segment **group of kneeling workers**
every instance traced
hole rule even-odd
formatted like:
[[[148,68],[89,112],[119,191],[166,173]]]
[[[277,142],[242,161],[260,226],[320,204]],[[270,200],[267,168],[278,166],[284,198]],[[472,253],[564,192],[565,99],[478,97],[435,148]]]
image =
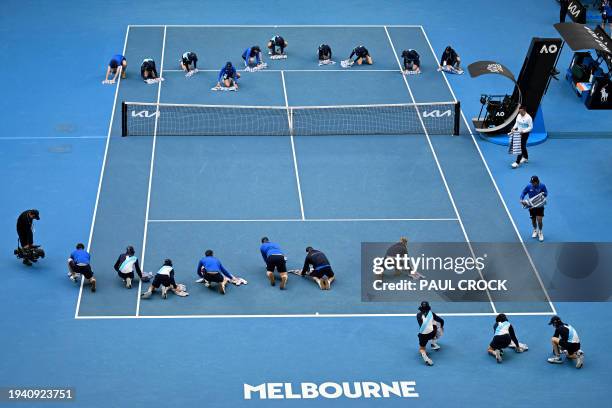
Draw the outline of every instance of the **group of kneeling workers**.
[[[260,252],[266,265],[266,275],[273,287],[276,283],[275,271],[280,277],[280,290],[285,289],[288,281],[288,273],[310,278],[318,285],[321,290],[329,290],[335,277],[329,261],[324,253],[310,246],[306,248],[306,256],[302,269],[287,270],[286,257],[279,244],[270,241],[268,237],[263,237],[261,241]],[[162,265],[156,273],[143,273],[133,246],[128,246],[124,252],[120,254],[114,265],[115,270],[126,288],[130,290],[136,273],[142,282],[148,282],[152,279],[149,288],[141,294],[141,298],[149,298],[156,290],[161,288],[162,298],[166,298],[169,290],[180,296],[188,296],[185,285],[177,284],[175,280],[175,273],[171,259],[165,259]],[[218,258],[214,256],[213,250],[208,249],[198,263],[196,271],[198,279],[195,283],[201,283],[208,287],[217,286],[219,293],[225,294],[227,284],[231,283],[237,286],[248,283],[245,279],[235,276],[226,269]],[[92,293],[96,291],[97,283],[90,264],[91,258],[83,243],[78,243],[68,259],[68,276],[74,283],[78,282],[80,276],[90,285]]]
[[[554,327],[555,331],[551,340],[553,356],[546,360],[552,364],[560,364],[564,363],[564,357],[575,362],[576,368],[581,369],[584,363],[584,353],[581,348],[580,339],[575,329],[570,325],[563,322],[559,316],[553,316],[548,323]],[[433,362],[427,353],[428,342],[432,350],[439,351],[441,348],[438,342],[444,331],[444,320],[432,311],[431,306],[426,300],[420,303],[416,317],[419,327],[418,334],[419,352],[426,365],[432,366]],[[493,328],[494,335],[487,349],[488,354],[494,357],[499,364],[503,362],[504,349],[513,348],[518,354],[528,350],[528,345],[519,342],[513,326],[503,312],[496,316]]]

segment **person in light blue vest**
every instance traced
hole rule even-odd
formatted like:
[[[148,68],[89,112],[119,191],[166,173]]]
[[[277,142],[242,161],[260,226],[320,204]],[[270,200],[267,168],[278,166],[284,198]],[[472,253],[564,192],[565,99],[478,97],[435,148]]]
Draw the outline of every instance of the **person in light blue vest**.
[[[516,352],[523,352],[524,350],[517,338],[513,326],[508,320],[505,314],[501,313],[496,316],[496,321],[493,328],[494,336],[487,350],[488,353],[494,357],[499,364],[503,361],[503,349],[509,347],[513,344]]]
[[[131,289],[134,276],[134,272],[135,270],[141,280],[143,280],[143,275],[139,263],[138,259],[135,255],[135,251],[133,246],[129,246],[126,248],[126,252],[121,254],[114,265],[114,268],[118,275],[123,281],[126,288]]]
[[[177,295],[183,297],[188,295],[185,289],[184,285],[178,285],[175,280],[175,273],[171,259],[165,259],[163,265],[156,273],[152,282],[147,291],[146,291],[141,294],[141,298],[146,299],[150,298],[155,291],[161,287],[161,295],[163,299],[167,299],[167,292],[170,290]]]
[[[419,311],[416,316],[419,327],[418,335],[419,343],[419,351],[426,365],[431,366],[433,365],[433,361],[428,357],[426,350],[427,343],[431,341],[431,348],[437,352],[441,347],[436,343],[442,334],[444,325],[444,320],[432,312],[430,305],[427,301],[422,301],[418,309]]]
[[[562,353],[566,355],[568,359],[575,360],[576,368],[581,369],[584,363],[584,353],[581,349],[580,339],[576,330],[570,325],[563,322],[559,316],[554,316],[550,319],[549,324],[555,327],[555,331],[551,340],[554,357],[548,358],[548,362],[552,364],[562,364],[564,361],[562,357]]]

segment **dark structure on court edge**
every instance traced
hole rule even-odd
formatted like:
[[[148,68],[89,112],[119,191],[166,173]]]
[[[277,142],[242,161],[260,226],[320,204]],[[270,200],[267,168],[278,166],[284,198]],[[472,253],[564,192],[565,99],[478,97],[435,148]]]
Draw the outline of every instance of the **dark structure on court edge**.
[[[534,37],[532,41],[517,80],[508,68],[494,61],[479,61],[469,65],[468,69],[471,77],[477,77],[486,74],[493,74],[505,76],[514,82],[514,88],[512,94],[498,95],[489,95],[483,94],[480,99],[482,106],[479,116],[473,119],[473,123],[477,131],[492,135],[506,133],[510,130],[518,113],[519,105],[525,105],[527,111],[534,119],[538,116],[540,103],[548,87],[551,77],[556,74],[555,68],[562,46],[562,40],[558,38],[542,38]]]
[[[566,72],[566,79],[576,93],[583,101],[587,109],[612,109],[612,98],[608,96],[612,90],[612,40],[599,25],[594,30],[585,25],[573,23],[559,23],[554,26],[572,50],[576,51]],[[593,54],[590,50],[594,50]]]

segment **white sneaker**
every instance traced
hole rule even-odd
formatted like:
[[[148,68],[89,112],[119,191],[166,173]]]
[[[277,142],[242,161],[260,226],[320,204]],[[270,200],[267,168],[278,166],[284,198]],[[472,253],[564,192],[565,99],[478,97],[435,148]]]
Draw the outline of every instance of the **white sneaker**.
[[[559,356],[555,356],[553,357],[549,357],[547,361],[552,364],[561,364],[563,363],[563,359]]]
[[[165,286],[162,286],[161,293],[163,299],[167,299],[167,293],[169,288]]]
[[[577,353],[576,364],[576,368],[578,369],[582,368],[582,367],[584,363],[584,354],[582,350],[578,350]]]
[[[126,278],[125,283],[127,284],[125,285],[127,289],[131,289],[132,285],[132,279],[130,278]]]
[[[519,167],[519,164],[515,162],[514,161],[511,165],[512,168],[515,169]]]
[[[520,161],[521,165],[523,163],[527,163],[528,161],[528,159],[527,159],[523,157],[523,159],[522,157]]]
[[[424,361],[426,365],[431,366],[433,366],[434,363],[433,362],[430,358],[426,358]]]
[[[432,350],[436,351],[440,350],[441,347],[436,343],[431,343],[431,346]]]
[[[544,240],[543,232],[540,230],[538,233],[538,238],[540,242],[543,242]]]
[[[502,356],[499,349],[494,351],[495,358],[498,364],[503,362],[502,357]]]
[[[539,231],[536,229],[534,229],[531,236],[533,238],[537,238],[538,236]]]
[[[141,298],[146,299],[150,298],[152,294],[152,292],[150,291],[146,291],[141,294]]]

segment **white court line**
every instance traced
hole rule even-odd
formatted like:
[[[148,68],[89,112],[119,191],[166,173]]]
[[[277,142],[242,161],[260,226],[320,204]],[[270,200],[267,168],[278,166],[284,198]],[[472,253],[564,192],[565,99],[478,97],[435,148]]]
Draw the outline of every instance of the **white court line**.
[[[483,163],[492,182],[509,219],[527,257],[532,268],[550,306],[553,313],[556,314],[556,309],[547,291],[536,266],[525,244],[513,218],[497,184],[487,163],[469,124],[468,123],[462,109],[461,110],[461,115],[476,148]],[[434,58],[437,61],[435,52],[431,43],[423,27],[420,27],[428,44]],[[441,72],[454,100],[457,101],[455,94],[447,78],[446,73]]]
[[[274,69],[264,69],[256,72],[258,73],[263,72],[329,72],[401,72],[396,69],[334,69],[323,68],[319,69],[286,69],[282,70]],[[216,73],[220,71],[219,69],[198,69],[198,72],[214,72]],[[183,70],[175,69],[171,69],[164,72],[184,72]],[[251,73],[246,71],[240,71],[241,73],[244,72]]]
[[[287,90],[285,80],[284,72],[281,70],[281,76],[284,94],[285,104],[287,111],[288,121],[290,133],[290,139],[292,151],[293,161],[299,199],[300,208],[301,214],[301,219],[304,220],[305,218],[303,200],[297,161],[295,145],[294,141],[292,119],[288,101]]]
[[[112,128],[118,95],[121,82],[121,75],[118,75],[118,79],[114,97],[114,99],[107,135],[102,165],[101,167],[98,186],[89,234],[87,247],[87,251],[90,251],[97,212],[99,201],[104,175]],[[82,276],[75,312],[75,318],[78,318],[82,296],[84,281]],[[130,27],[128,26],[126,30],[122,55],[125,55],[129,35]]]
[[[348,218],[332,219],[308,219],[302,218],[304,219],[149,219],[148,223],[212,223],[235,222],[306,222],[387,222],[410,221],[450,221],[455,222],[459,220],[456,218],[374,218],[352,219]]]
[[[153,28],[157,27],[180,28],[382,28],[386,25],[171,25],[147,25],[133,24],[128,27],[141,28]],[[419,28],[423,25],[387,25],[385,27],[401,28]]]
[[[222,319],[233,318],[237,319],[260,318],[340,318],[385,317],[415,317],[416,313],[400,314],[312,314],[284,314],[262,315],[142,315],[138,316],[130,315],[104,316],[105,315],[95,316],[80,316],[76,319],[85,320],[103,320],[126,319]],[[476,313],[436,313],[440,316],[447,317],[492,317],[497,316],[497,313],[492,312]],[[552,312],[518,312],[514,313],[510,312],[505,314],[511,316],[553,316]]]
[[[428,142],[441,177],[456,215],[464,236],[469,247],[472,257],[476,258],[471,242],[463,223],[457,207],[436,153],[425,125],[422,119],[420,111],[417,106],[414,106]],[[386,26],[384,29],[396,60],[399,67],[401,70],[402,66],[387,28]],[[402,75],[405,84],[407,88],[413,103],[416,103],[413,93],[405,75]],[[486,293],[494,313],[498,313],[489,291],[487,288]],[[484,277],[480,268],[477,269],[482,280],[484,280]]]
[[[108,137],[102,135],[98,136],[54,136],[46,137],[24,136],[18,136],[0,137],[0,141],[30,140],[42,141],[45,140],[68,140],[81,139],[88,140],[101,139],[105,139]]]
[[[152,185],[154,168],[155,155],[157,134],[159,114],[159,106],[162,84],[161,80],[158,85],[157,100],[157,107],[155,119],[150,163],[150,167],[146,205],[143,239],[142,248],[141,267],[144,272],[148,227],[148,220],[150,208],[151,189]],[[163,79],[164,53],[165,53],[166,37],[167,28],[165,26],[163,36],[161,60],[159,77]],[[140,310],[140,296],[142,289],[142,280],[139,278],[137,297],[136,316],[139,316]]]

